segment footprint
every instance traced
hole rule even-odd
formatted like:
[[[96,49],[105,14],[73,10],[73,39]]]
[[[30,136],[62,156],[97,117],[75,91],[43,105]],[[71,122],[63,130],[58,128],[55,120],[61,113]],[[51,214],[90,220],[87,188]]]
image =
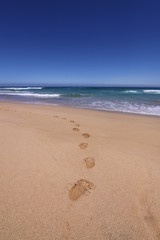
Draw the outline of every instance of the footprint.
[[[84,159],[85,163],[86,163],[86,167],[89,168],[93,168],[95,166],[95,162],[94,158],[90,157],[88,157]]]
[[[70,120],[71,123],[75,123],[75,121],[74,120]]]
[[[60,116],[54,115],[55,118],[58,118]]]
[[[79,179],[69,191],[69,196],[70,200],[74,201],[78,200],[81,196],[87,194],[85,193],[90,193],[90,190],[94,189],[95,187],[93,183],[83,179],[80,180]]]
[[[90,134],[86,133],[85,133],[81,135],[84,137],[87,138],[91,137],[90,136]]]
[[[64,117],[61,119],[66,120],[66,118]]]
[[[79,147],[82,149],[84,149],[88,147],[88,143],[82,143],[78,145],[80,146]]]
[[[75,127],[74,126],[73,131],[79,131],[79,129]]]
[[[80,124],[76,124],[77,127],[80,127]]]

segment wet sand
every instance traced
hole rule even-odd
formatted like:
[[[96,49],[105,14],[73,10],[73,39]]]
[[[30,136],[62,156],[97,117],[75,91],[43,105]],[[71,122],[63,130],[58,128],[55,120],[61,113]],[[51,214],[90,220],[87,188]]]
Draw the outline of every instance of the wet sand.
[[[138,240],[160,240],[160,118],[156,117],[127,114],[110,113],[62,107],[33,105],[0,102],[0,240],[67,240]]]

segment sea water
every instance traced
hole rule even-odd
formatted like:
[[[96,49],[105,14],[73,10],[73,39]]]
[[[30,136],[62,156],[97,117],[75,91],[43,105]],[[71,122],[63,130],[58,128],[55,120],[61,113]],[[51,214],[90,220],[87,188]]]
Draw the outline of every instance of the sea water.
[[[94,109],[98,110],[120,112],[129,113],[144,114],[151,115],[160,116],[160,88],[147,88],[113,87],[64,87],[32,86],[15,86],[17,87],[11,86],[13,87],[0,87],[0,101],[19,101],[27,103],[44,104],[48,104],[68,106],[76,107],[81,108]]]

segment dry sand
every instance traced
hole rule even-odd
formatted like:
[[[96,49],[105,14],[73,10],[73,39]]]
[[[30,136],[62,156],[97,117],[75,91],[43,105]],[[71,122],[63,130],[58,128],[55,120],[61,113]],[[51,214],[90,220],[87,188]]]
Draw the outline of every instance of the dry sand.
[[[160,240],[160,118],[84,110],[60,107],[31,105],[0,102],[0,240],[73,240],[141,240]],[[94,159],[95,165],[91,168],[86,168],[85,159],[89,157]],[[87,148],[80,149],[80,143],[88,143]],[[77,126],[80,131],[72,131]],[[85,138],[84,133],[89,134],[89,138]]]

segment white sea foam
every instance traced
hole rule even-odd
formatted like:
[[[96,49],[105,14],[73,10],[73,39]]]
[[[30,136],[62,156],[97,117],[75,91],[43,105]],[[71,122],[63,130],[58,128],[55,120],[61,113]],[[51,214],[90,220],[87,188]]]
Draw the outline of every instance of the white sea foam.
[[[0,92],[0,95],[4,95],[19,96],[26,96],[31,97],[46,98],[57,98],[61,96],[61,94],[42,94],[27,92]]]
[[[93,109],[95,109],[107,111],[123,112],[130,113],[142,114],[151,115],[160,116],[160,106],[156,106],[152,105],[150,106],[142,104],[130,103],[126,101],[114,101],[116,102],[110,101],[94,101],[96,102],[92,102],[90,106]]]
[[[43,88],[41,87],[8,87],[6,88],[2,88],[3,91],[3,89],[6,90],[27,90],[34,89],[32,90],[36,89],[34,90],[40,90]]]
[[[137,93],[139,91],[133,90],[127,90],[124,92],[129,93]]]
[[[151,93],[160,94],[160,90],[143,90],[144,93]]]

